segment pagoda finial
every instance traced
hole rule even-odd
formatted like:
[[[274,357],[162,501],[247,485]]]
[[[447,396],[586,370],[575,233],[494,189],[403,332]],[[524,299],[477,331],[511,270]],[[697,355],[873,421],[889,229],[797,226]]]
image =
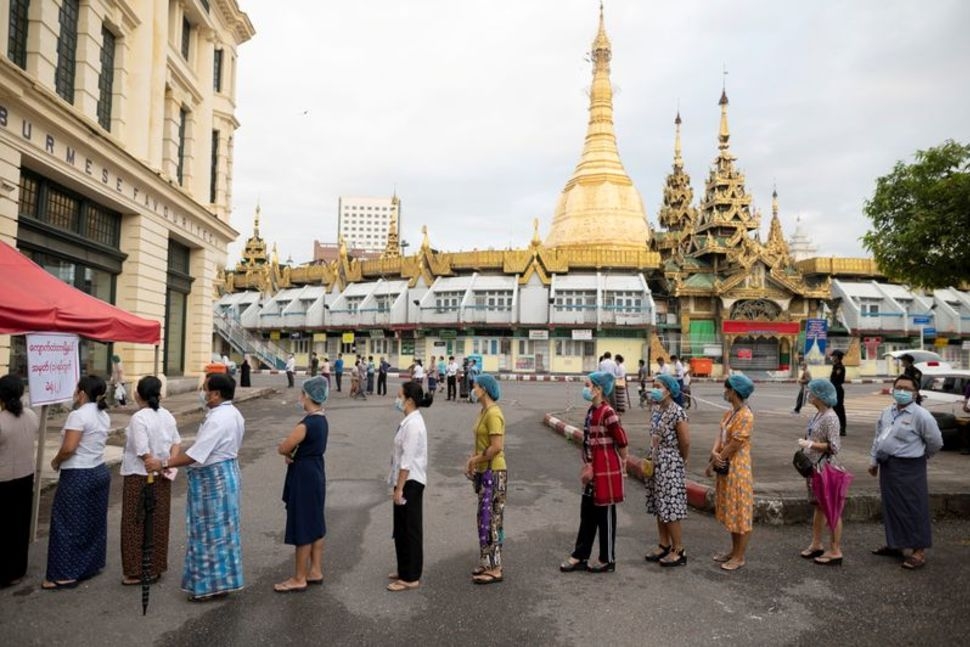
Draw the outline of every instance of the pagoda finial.
[[[675,120],[675,135],[674,158],[674,169],[683,169],[683,164],[681,138],[681,126],[682,120],[678,109]]]
[[[400,257],[400,246],[399,237],[397,229],[397,215],[392,211],[388,226],[387,242],[382,257],[387,258],[395,258]],[[391,202],[397,200],[396,193]]]
[[[539,233],[539,219],[534,217],[533,222],[533,227],[534,229],[531,244],[532,247],[537,248],[541,246],[541,239]]]
[[[254,221],[254,230],[253,237],[257,239],[260,237],[259,231],[260,223],[261,207],[258,199],[256,207]]]
[[[779,212],[778,195],[776,186],[774,186],[772,194],[772,213],[774,217],[777,217]]]
[[[421,246],[422,250],[430,250],[431,247],[428,233],[428,229],[427,225],[423,225],[422,230],[423,238]]]
[[[726,92],[726,87],[722,87],[722,94],[719,101],[721,109],[721,114],[719,134],[719,141],[718,148],[722,151],[726,152],[729,146],[730,133],[728,123],[727,110],[729,102]],[[727,72],[725,69],[724,74],[726,79]]]

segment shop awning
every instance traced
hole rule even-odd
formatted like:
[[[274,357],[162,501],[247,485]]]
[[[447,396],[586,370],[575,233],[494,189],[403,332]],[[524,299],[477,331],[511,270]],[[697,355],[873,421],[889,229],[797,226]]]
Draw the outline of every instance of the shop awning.
[[[160,343],[160,322],[141,318],[87,294],[65,283],[36,264],[10,245],[0,241],[0,275],[3,281],[2,297],[0,301],[0,334],[17,334],[29,332],[68,332],[102,342],[121,341],[156,345]]]

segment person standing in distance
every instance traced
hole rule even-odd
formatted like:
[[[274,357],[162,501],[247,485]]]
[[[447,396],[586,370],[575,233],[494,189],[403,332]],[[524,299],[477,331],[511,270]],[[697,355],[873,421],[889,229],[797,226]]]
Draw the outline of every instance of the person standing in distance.
[[[291,352],[288,356],[285,367],[285,371],[287,379],[288,388],[294,388],[295,378],[296,363],[294,355]]]
[[[341,393],[342,387],[342,377],[344,370],[344,361],[341,353],[339,353],[334,363],[334,372],[336,380],[336,390]]]
[[[832,368],[829,380],[836,389],[837,403],[833,408],[839,420],[840,432],[840,436],[846,436],[846,416],[844,403],[845,399],[844,387],[843,386],[845,379],[845,368],[843,364],[844,352],[837,349],[831,352],[832,362]]]

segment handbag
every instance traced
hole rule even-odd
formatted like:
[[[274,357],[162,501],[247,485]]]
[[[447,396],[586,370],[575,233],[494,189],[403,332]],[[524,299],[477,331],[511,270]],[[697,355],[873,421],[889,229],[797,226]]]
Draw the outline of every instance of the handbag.
[[[641,470],[643,478],[646,479],[652,478],[654,474],[654,470],[655,466],[652,457],[646,457],[642,459],[641,466]]]
[[[816,465],[801,448],[795,451],[793,456],[792,463],[797,472],[802,476],[806,478],[812,477],[814,473]]]

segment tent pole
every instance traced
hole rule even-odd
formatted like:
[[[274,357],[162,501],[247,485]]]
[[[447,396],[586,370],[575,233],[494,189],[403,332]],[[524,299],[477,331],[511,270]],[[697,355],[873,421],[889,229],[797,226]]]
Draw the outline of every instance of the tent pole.
[[[36,541],[39,515],[40,500],[45,451],[48,413],[49,404],[41,406],[40,420],[34,477],[33,490],[33,496],[30,537],[32,542]]]

